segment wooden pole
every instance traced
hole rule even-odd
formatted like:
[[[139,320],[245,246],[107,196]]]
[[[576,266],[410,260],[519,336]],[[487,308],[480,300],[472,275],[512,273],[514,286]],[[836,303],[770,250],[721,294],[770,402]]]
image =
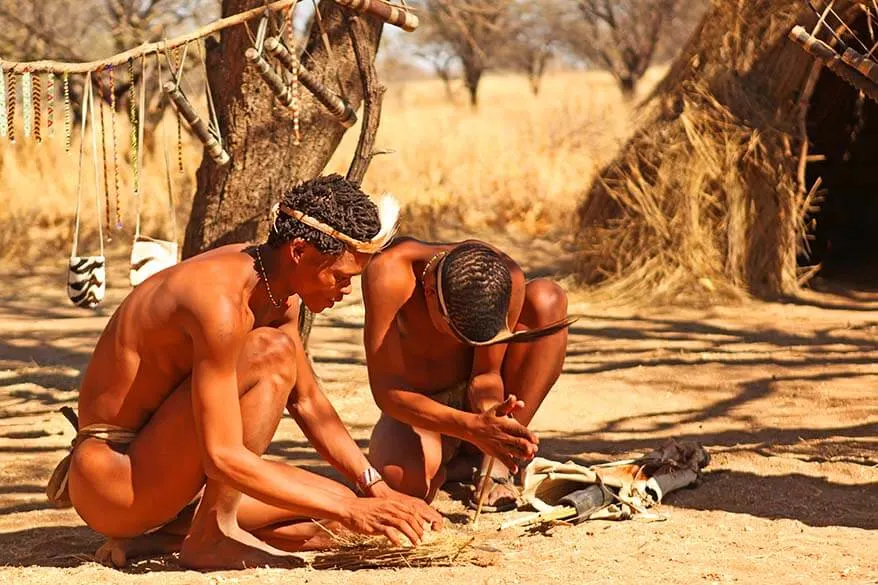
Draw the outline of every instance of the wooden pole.
[[[285,106],[291,108],[293,103],[292,93],[289,87],[286,86],[280,77],[270,66],[260,53],[256,49],[251,47],[246,50],[245,55],[246,59],[255,65],[260,75],[281,103]]]
[[[265,40],[264,47],[271,55],[278,59],[284,68],[292,74],[295,69],[299,80],[331,114],[335,117],[348,129],[357,122],[356,113],[347,102],[326,87],[309,71],[300,64],[296,70],[294,60],[295,58],[276,36]]]
[[[187,122],[194,133],[203,144],[208,154],[220,167],[229,162],[230,157],[216,138],[209,130],[207,126],[195,111],[187,99],[174,82],[169,81],[164,84],[163,89],[168,95],[177,110]]]
[[[811,35],[802,26],[795,26],[789,34],[789,38],[801,46],[807,52],[822,61],[826,67],[855,88],[861,91],[871,99],[878,101],[878,84],[867,77],[843,61],[841,57],[833,47]]]
[[[399,27],[408,32],[414,31],[419,26],[419,21],[418,17],[408,10],[392,5],[380,0],[334,0],[337,4],[358,12],[371,14],[389,24]]]
[[[483,506],[483,502],[487,492],[487,487],[490,482],[495,459],[494,457],[490,457],[487,466],[486,472],[482,479],[479,492],[476,511],[471,524],[474,529],[476,526]]]
[[[359,69],[363,91],[363,122],[357,146],[346,176],[348,180],[361,184],[375,153],[374,146],[380,122],[383,97],[385,89],[379,82],[373,61],[369,59],[368,52],[369,48],[362,28],[363,24],[360,17],[348,17],[350,35],[355,56]]]
[[[78,63],[65,62],[46,60],[26,62],[16,62],[0,59],[0,67],[7,71],[14,73],[30,72],[81,73],[98,70],[111,66],[118,66],[126,64],[129,60],[148,54],[172,49],[230,27],[261,17],[268,11],[279,11],[287,9],[301,0],[278,0],[271,3],[221,19],[197,29],[187,34],[167,40],[144,44],[127,51],[102,60]]]

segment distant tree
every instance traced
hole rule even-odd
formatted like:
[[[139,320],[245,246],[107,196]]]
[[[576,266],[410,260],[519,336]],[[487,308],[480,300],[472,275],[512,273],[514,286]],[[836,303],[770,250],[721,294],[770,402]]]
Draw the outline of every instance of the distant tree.
[[[542,78],[550,61],[553,57],[563,19],[565,5],[569,4],[570,0],[544,0],[537,2],[525,0],[518,0],[512,8],[513,13],[507,26],[507,42],[503,43],[497,56],[497,65],[510,70],[523,73],[527,76],[533,94],[538,95]]]
[[[161,39],[179,29],[218,16],[220,4],[214,0],[0,0],[0,50],[6,59],[22,61],[45,59],[84,61],[95,59],[132,48],[140,44]]]
[[[568,11],[565,17],[561,35],[568,50],[587,62],[610,71],[616,79],[625,96],[632,96],[638,83],[657,56],[663,52],[669,57],[676,52],[662,49],[679,46],[692,31],[698,19],[687,17],[691,14],[700,15],[706,6],[706,0],[592,0],[575,0],[575,9]],[[682,31],[678,24],[687,22],[687,30]]]
[[[518,3],[514,0],[421,0],[416,4],[422,14],[423,30],[418,33],[421,46],[420,55],[433,65],[436,73],[448,83],[454,66],[459,66],[466,87],[469,93],[471,105],[475,107],[478,102],[478,87],[484,72],[496,64],[498,55],[514,34],[513,27],[517,26],[518,16],[514,9]]]

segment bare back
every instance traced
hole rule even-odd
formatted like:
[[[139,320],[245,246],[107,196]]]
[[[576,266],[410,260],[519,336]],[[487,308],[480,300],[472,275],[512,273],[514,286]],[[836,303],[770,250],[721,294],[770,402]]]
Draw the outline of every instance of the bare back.
[[[420,275],[415,268],[437,253],[455,248],[458,244],[429,244],[407,238],[401,238],[375,258],[363,275],[364,291],[372,290],[381,294],[365,294],[367,322],[365,335],[367,346],[373,333],[370,329],[370,315],[386,313],[389,307],[400,307],[390,319],[388,336],[399,340],[390,353],[369,363],[370,371],[375,368],[391,370],[410,389],[427,394],[444,390],[469,380],[473,372],[474,348],[437,330],[430,319]],[[513,300],[510,304],[510,323],[517,322],[523,297],[524,277],[518,265],[504,255],[513,273]]]
[[[154,275],[131,292],[117,309],[98,341],[80,387],[79,396],[79,413],[81,425],[97,423],[111,424],[134,430],[140,429],[170,393],[190,375],[193,365],[193,344],[184,327],[192,301],[209,302],[230,302],[241,308],[242,337],[255,326],[255,319],[247,304],[247,284],[252,273],[253,259],[243,251],[246,245],[237,244],[222,247],[202,254]]]

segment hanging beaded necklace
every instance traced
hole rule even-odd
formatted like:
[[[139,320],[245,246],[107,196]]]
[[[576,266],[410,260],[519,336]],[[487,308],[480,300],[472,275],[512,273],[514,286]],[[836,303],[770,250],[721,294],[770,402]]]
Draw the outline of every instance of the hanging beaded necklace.
[[[272,292],[266,272],[262,260],[259,246],[256,246],[256,255],[261,278],[265,284],[268,295],[271,302],[275,308],[281,308],[282,304],[277,301]]]

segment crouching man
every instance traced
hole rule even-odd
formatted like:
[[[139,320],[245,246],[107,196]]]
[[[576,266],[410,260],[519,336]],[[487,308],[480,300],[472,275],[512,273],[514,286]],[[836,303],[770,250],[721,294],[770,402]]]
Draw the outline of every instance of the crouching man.
[[[301,303],[316,313],[330,307],[351,291],[351,280],[391,236],[397,215],[391,201],[384,226],[379,219],[379,209],[358,187],[335,175],[307,182],[286,193],[266,242],[257,246],[229,245],[199,255],[150,277],[133,291],[117,309],[97,343],[80,387],[78,432],[71,455],[55,470],[48,495],[58,503],[70,502],[87,524],[110,539],[98,552],[98,558],[123,565],[129,556],[179,550],[182,565],[203,570],[287,564],[284,552],[318,548],[330,545],[327,529],[385,536],[398,543],[402,534],[417,544],[427,523],[439,527],[442,517],[418,499],[396,492],[379,479],[315,381],[296,326]],[[277,429],[285,406],[318,452],[369,497],[359,497],[341,484],[287,464],[261,458]],[[194,516],[189,505],[201,493]]]
[[[480,469],[478,483],[488,472],[490,458],[495,457],[483,510],[498,511],[515,506],[516,494],[509,481],[519,464],[535,456],[538,440],[526,427],[562,371],[567,341],[567,299],[559,285],[543,278],[526,282],[522,270],[509,256],[477,240],[453,244],[429,244],[411,239],[401,239],[377,255],[363,275],[365,314],[365,346],[371,390],[383,414],[373,431],[369,449],[370,459],[392,488],[431,501],[445,480],[472,479],[472,469]],[[475,460],[463,453],[450,464],[462,445],[476,447]]]

